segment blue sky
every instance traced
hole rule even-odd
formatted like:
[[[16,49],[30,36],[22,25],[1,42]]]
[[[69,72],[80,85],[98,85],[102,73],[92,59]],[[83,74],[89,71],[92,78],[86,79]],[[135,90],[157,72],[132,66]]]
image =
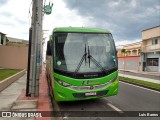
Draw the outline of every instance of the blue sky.
[[[142,30],[159,25],[160,25],[160,0],[46,0],[46,5],[50,1],[54,1],[53,11],[51,15],[44,15],[43,28],[45,30],[50,30],[47,32],[45,32],[44,37],[48,37],[54,27],[64,26],[87,27],[92,27],[108,29],[113,33],[114,38],[117,45],[139,41],[141,40],[141,34]],[[0,32],[6,33],[10,37],[20,38],[28,40],[28,30],[30,26],[31,18],[31,14],[29,14],[29,9],[31,12],[32,8],[30,5],[32,0],[0,0]]]

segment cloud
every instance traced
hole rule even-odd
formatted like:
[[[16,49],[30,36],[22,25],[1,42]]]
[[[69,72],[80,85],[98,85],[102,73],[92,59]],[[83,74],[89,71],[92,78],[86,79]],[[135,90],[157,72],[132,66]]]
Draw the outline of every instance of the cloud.
[[[0,0],[0,6],[6,5],[5,4],[9,1],[7,0]]]
[[[44,22],[43,20],[44,26],[44,28],[48,30],[50,30],[50,34],[54,28],[57,27],[66,27],[73,26],[80,27],[84,26],[84,25],[87,21],[89,19],[85,18],[85,19],[81,16],[77,14],[77,11],[68,9],[67,7],[66,9],[65,3],[61,0],[57,1],[54,1],[54,3],[53,10],[51,15],[45,15],[44,18]]]
[[[25,19],[15,18],[15,21],[19,23],[18,24],[24,25],[28,24],[28,21],[24,20]]]
[[[12,15],[12,14],[6,11],[1,12],[3,11],[1,11],[0,14],[0,16],[9,17],[13,16]]]
[[[43,25],[43,29],[46,30],[50,30],[47,32],[45,31],[43,35],[44,39],[45,37],[47,42],[49,40],[49,36],[52,32],[52,30],[56,27],[70,27],[68,26],[77,27],[81,27],[85,25],[87,23],[88,23],[90,18],[85,17],[84,19],[83,16],[78,15],[77,11],[75,10],[71,10],[65,7],[67,6],[65,5],[64,1],[60,0],[55,0],[54,3],[52,13],[51,15],[46,15],[44,16]],[[44,55],[46,51],[46,44],[45,42],[44,51]]]
[[[6,36],[17,38],[28,39],[28,35],[27,35],[29,27],[29,21],[28,14],[30,3],[32,1],[20,0],[4,0],[6,1],[1,0],[0,3],[1,4],[0,11],[0,31],[8,35]]]
[[[53,28],[62,26],[66,27],[71,26],[80,27],[84,26],[85,27],[95,27],[109,29],[113,34],[115,40],[120,43],[123,41],[132,41],[141,40],[141,34],[142,30],[155,26],[160,24],[160,0],[55,0],[54,3],[53,10],[51,15],[45,15],[43,22],[43,30],[49,30],[48,34],[44,34],[44,37],[48,37],[52,32]],[[7,36],[28,39],[28,30],[30,26],[31,19],[28,13],[30,8],[31,0],[0,0],[0,32],[3,32],[7,34]],[[47,3],[49,1],[46,1],[46,5]]]
[[[90,21],[85,23],[86,28],[87,27],[98,27],[108,29],[112,32],[114,36],[116,41],[122,41],[126,40],[131,41],[139,39],[141,39],[141,34],[142,30],[155,26],[159,25],[160,23],[160,1],[158,0],[98,0],[82,0],[62,0],[65,2],[66,6],[68,9],[76,11],[78,14],[84,18],[91,18],[87,20],[89,20]]]

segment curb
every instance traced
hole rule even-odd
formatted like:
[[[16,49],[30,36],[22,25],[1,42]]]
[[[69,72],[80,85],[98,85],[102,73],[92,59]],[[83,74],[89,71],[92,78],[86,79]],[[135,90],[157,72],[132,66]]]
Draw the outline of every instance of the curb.
[[[159,74],[155,74],[150,72],[143,72],[137,71],[127,70],[119,69],[119,71],[123,72],[127,72],[140,74],[147,75],[145,74],[149,75],[148,74],[152,76],[155,76],[160,77],[160,75]]]
[[[122,77],[133,79],[140,80],[146,82],[148,82],[158,84],[160,85],[160,80],[149,78],[145,77],[137,76],[132,75],[124,74],[119,73],[119,76]]]
[[[18,79],[25,74],[26,70],[25,69],[21,71],[5,79],[1,81],[0,82],[0,92],[6,88],[11,84],[17,80]]]

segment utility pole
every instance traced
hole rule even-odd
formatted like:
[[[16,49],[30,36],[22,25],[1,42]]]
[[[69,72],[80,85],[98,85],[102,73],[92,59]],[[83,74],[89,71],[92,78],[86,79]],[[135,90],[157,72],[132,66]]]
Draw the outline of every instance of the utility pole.
[[[31,27],[32,31],[31,42],[31,49],[30,66],[28,72],[30,72],[29,74],[29,78],[27,88],[28,88],[26,92],[26,96],[30,96],[37,97],[39,94],[39,77],[41,70],[42,64],[41,60],[42,52],[42,18],[43,4],[43,0],[32,0],[32,22]]]
[[[52,10],[53,3],[48,5],[44,5],[44,10],[43,7],[43,0],[32,0],[32,21],[29,36],[30,43],[29,41],[28,64],[27,77],[26,92],[26,96],[30,96],[37,97],[39,94],[39,76],[42,70],[42,62],[43,48],[42,43],[43,39],[42,28],[42,20],[44,13],[48,15],[51,14]]]

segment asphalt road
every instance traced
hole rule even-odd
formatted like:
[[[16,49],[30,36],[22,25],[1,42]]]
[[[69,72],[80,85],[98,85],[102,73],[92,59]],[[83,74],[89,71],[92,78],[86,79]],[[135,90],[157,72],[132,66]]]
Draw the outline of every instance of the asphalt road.
[[[160,111],[160,94],[159,92],[149,91],[151,90],[141,88],[137,86],[133,86],[133,85],[121,82],[120,81],[119,90],[119,94],[116,96],[106,98],[106,99],[119,108],[124,111]]]
[[[119,91],[118,95],[110,97],[92,100],[82,101],[68,102],[56,103],[56,109],[62,111],[85,111],[89,113],[89,111],[115,111],[118,113],[122,113],[126,111],[160,111],[160,93],[141,88],[128,84],[121,82],[120,81],[119,87]],[[62,118],[66,120],[75,120],[73,119],[80,120],[86,119],[89,120],[108,120],[106,119],[113,120],[117,119],[128,120],[159,120],[159,118],[135,117],[92,117],[84,117],[83,115],[80,117],[70,117],[68,116],[70,115],[65,115],[69,117]]]

